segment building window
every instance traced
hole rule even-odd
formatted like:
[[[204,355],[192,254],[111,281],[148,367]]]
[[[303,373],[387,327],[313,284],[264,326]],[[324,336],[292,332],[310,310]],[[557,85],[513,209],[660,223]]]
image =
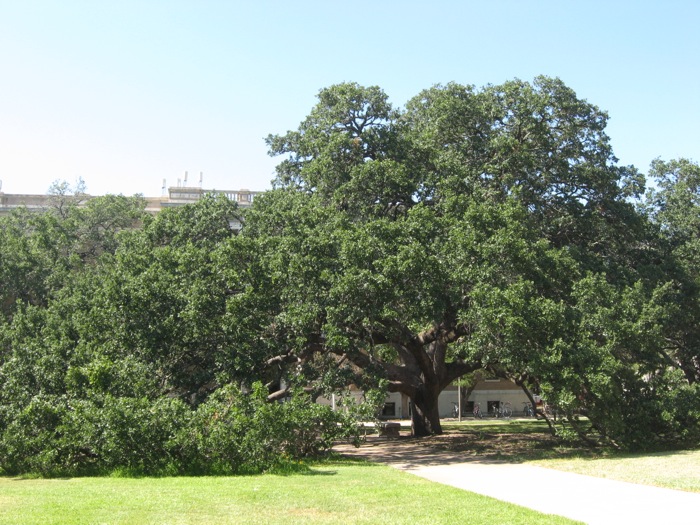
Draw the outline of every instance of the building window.
[[[392,417],[396,415],[396,407],[394,402],[388,402],[384,404],[381,415],[383,417]]]

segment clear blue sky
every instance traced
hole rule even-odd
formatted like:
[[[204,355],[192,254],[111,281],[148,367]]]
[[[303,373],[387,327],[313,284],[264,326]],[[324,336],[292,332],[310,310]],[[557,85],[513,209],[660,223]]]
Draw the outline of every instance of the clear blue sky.
[[[45,193],[52,181],[83,178],[91,195],[110,193],[160,195],[163,178],[172,187],[189,172],[189,185],[196,185],[202,171],[204,188],[263,190],[269,188],[277,160],[268,157],[263,137],[296,128],[312,107],[319,89],[345,80],[382,87],[397,107],[428,86],[452,81],[480,86],[518,78],[529,81],[539,74],[559,77],[582,97],[610,113],[608,132],[620,164],[632,164],[645,173],[652,159],[685,157],[700,161],[700,1],[444,0],[265,1],[163,0],[0,0],[0,179],[4,193]]]

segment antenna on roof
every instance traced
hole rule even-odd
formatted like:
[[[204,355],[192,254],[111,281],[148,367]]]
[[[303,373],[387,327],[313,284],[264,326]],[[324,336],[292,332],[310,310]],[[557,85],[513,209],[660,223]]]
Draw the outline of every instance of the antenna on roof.
[[[163,197],[166,193],[166,180],[167,179],[163,178],[162,187],[162,195]]]
[[[202,188],[203,178],[203,172],[200,172],[199,181],[199,186],[200,190]]]
[[[188,172],[186,171],[185,170],[184,181],[184,187],[187,187],[188,176]]]

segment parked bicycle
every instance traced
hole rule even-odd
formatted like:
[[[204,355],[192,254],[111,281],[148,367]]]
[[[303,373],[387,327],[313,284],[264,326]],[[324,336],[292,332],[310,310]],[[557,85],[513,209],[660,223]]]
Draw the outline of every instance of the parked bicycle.
[[[473,414],[475,419],[483,419],[483,415],[480,408],[480,404],[475,402],[473,410]]]
[[[523,415],[526,417],[530,417],[534,416],[534,411],[532,406],[531,403],[527,402],[523,402],[524,407],[523,410]]]
[[[457,403],[452,402],[453,406],[452,413],[452,417],[454,418],[458,418],[459,416],[459,408]]]
[[[502,417],[509,419],[512,417],[513,413],[511,403],[507,402],[505,402],[502,407],[501,412]]]
[[[512,407],[509,402],[505,402],[494,405],[493,410],[493,414],[495,418],[499,418],[510,419],[512,415]]]

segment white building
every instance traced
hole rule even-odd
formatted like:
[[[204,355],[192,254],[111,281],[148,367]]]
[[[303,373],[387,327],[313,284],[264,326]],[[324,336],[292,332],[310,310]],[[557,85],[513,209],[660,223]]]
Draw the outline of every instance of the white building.
[[[495,407],[500,407],[509,402],[515,416],[524,414],[525,405],[530,402],[522,388],[510,381],[503,379],[487,379],[477,382],[467,398],[461,400],[463,416],[472,416],[475,404],[479,404],[482,414],[491,414]],[[405,395],[396,392],[388,394],[380,417],[387,419],[410,419],[410,399]],[[438,402],[438,409],[441,418],[453,417],[455,407],[460,404],[458,386],[451,385],[441,392]],[[351,396],[359,402],[362,396],[362,392],[358,390],[351,390]],[[335,406],[337,400],[320,398],[319,403]],[[462,387],[463,393],[468,389]]]

